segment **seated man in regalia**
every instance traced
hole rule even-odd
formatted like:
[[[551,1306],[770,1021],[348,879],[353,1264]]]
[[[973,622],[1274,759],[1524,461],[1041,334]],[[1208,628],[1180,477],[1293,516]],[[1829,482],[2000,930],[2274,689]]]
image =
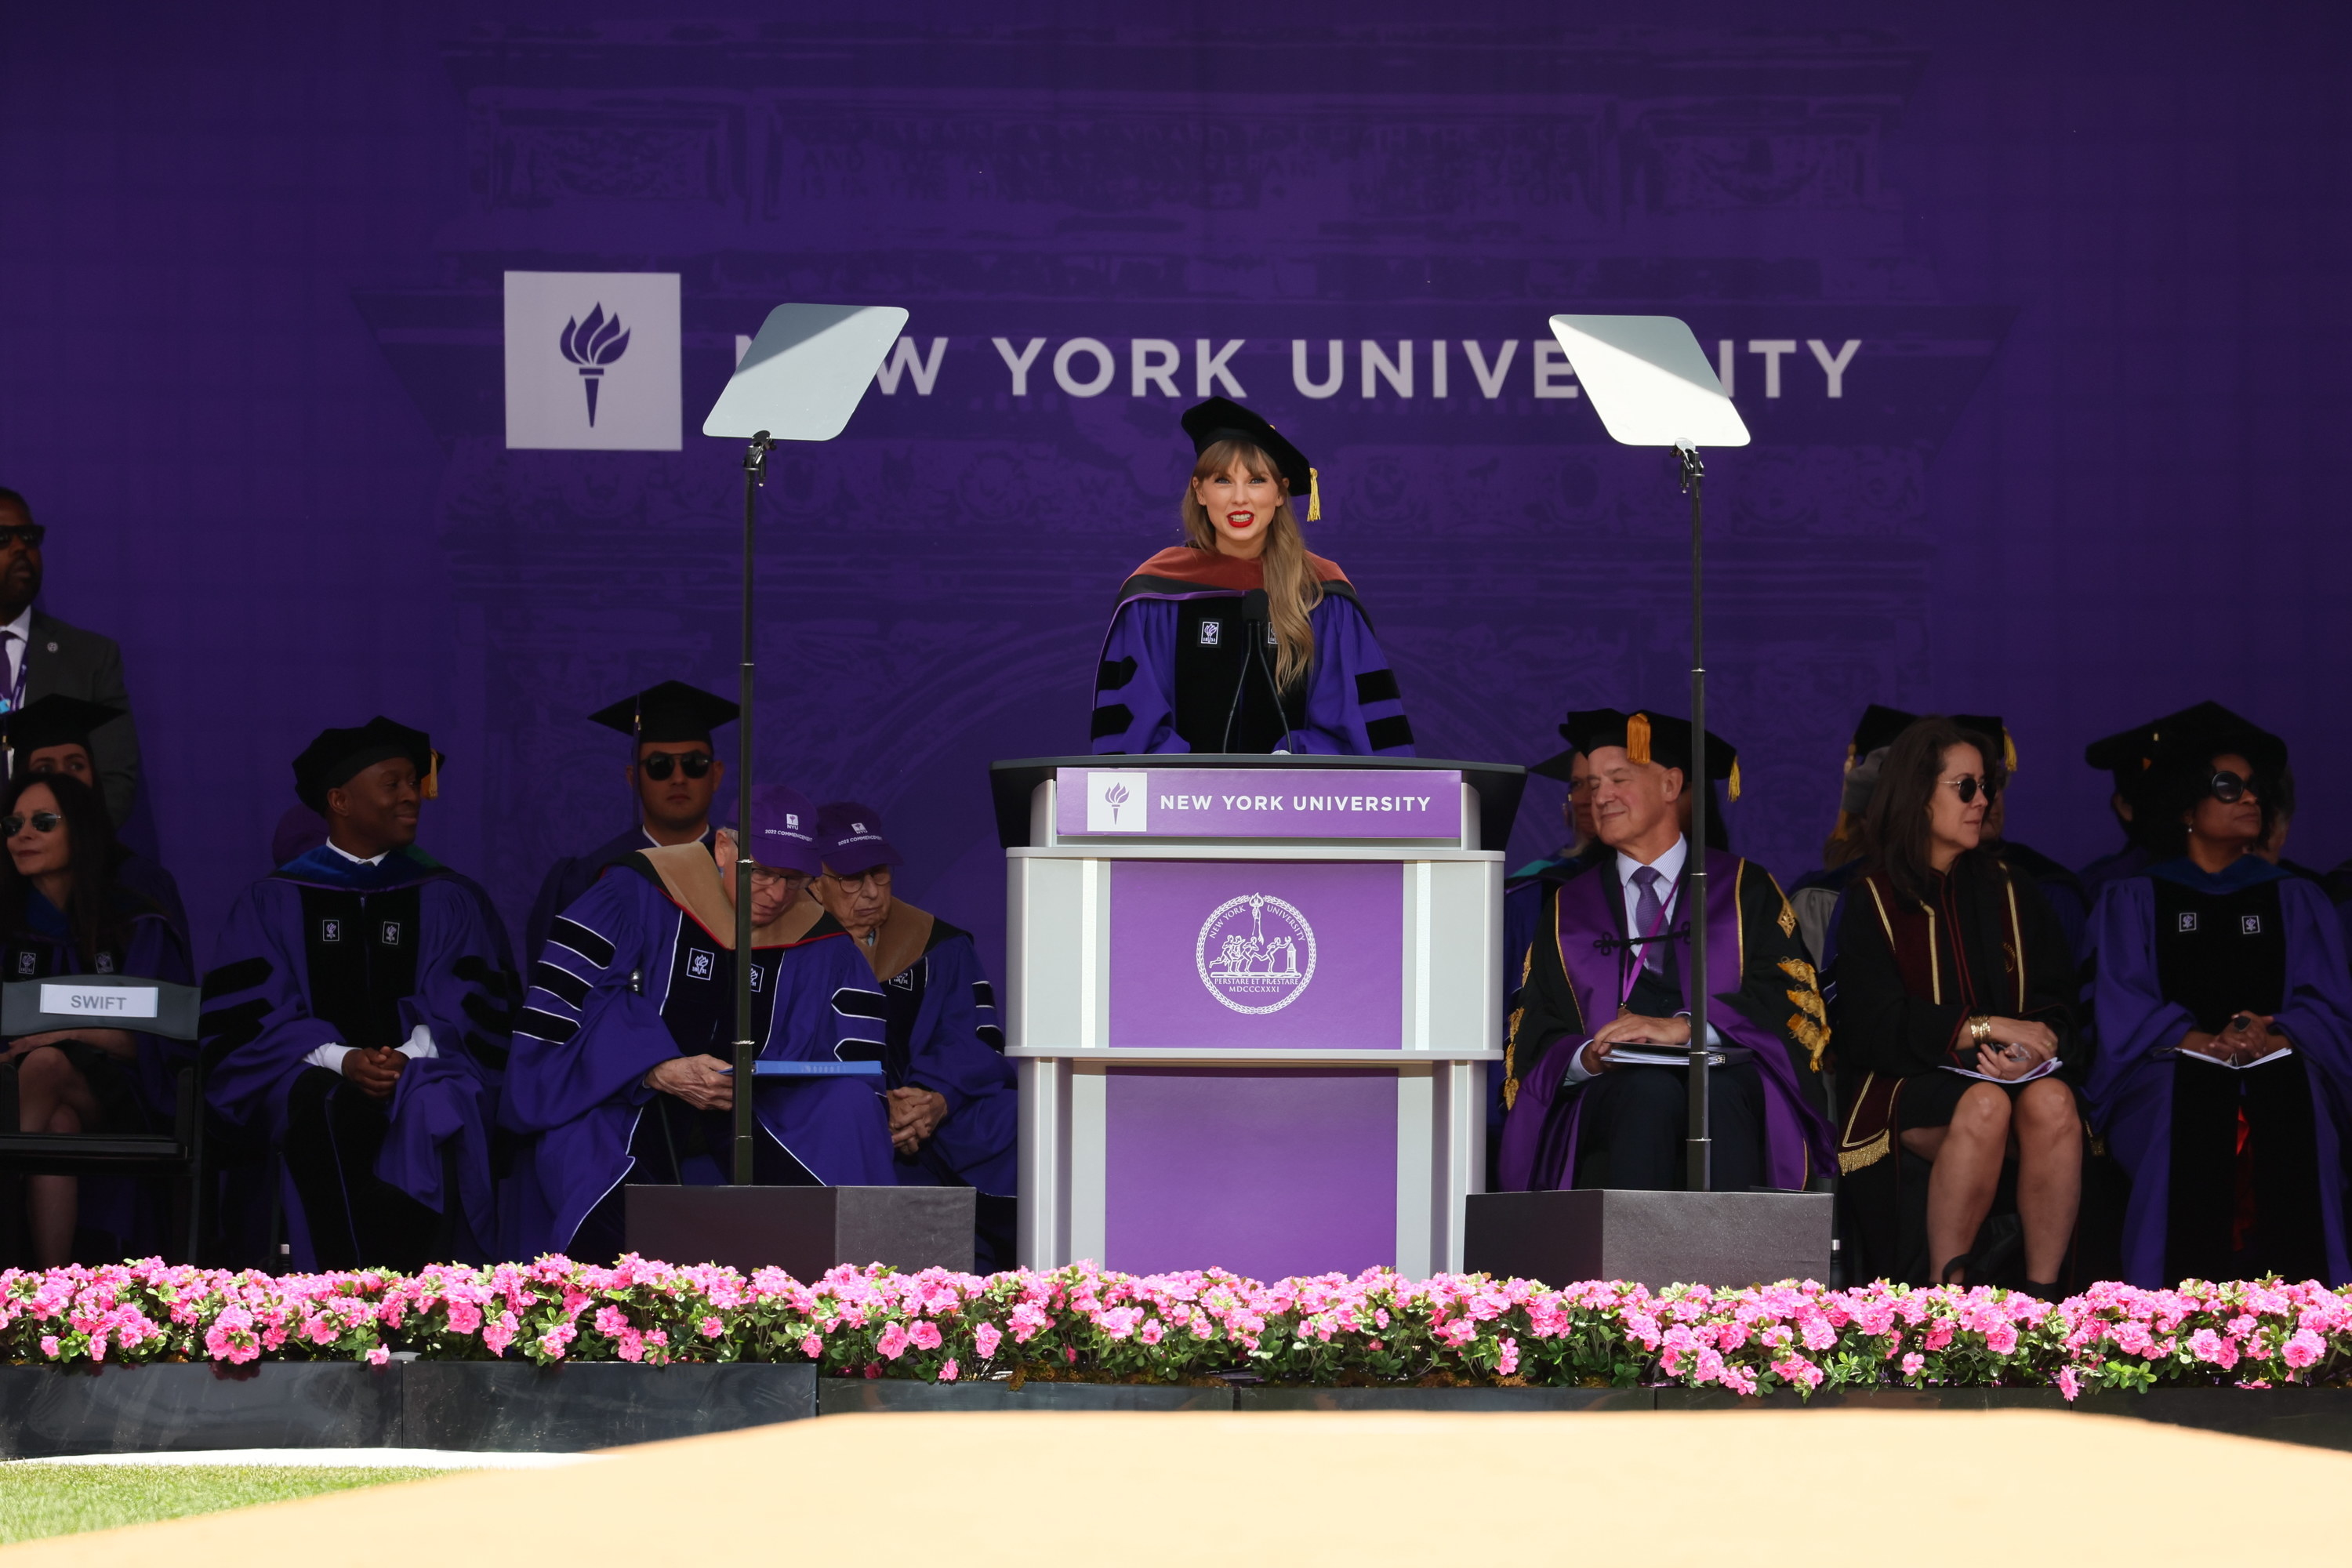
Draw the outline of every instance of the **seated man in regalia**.
[[[1659,1190],[1685,1186],[1691,999],[1688,843],[1677,807],[1693,774],[1689,722],[1655,712],[1572,712],[1568,728],[1592,767],[1595,834],[1612,853],[1602,866],[1549,893],[1527,957],[1509,1038],[1501,1184],[1507,1191],[1592,1187]],[[1723,1058],[1710,1076],[1713,1188],[1801,1188],[1827,1168],[1828,1141],[1820,1060],[1828,1040],[1823,1006],[1789,904],[1767,871],[1726,851],[1706,855],[1707,1042]],[[1707,770],[1738,794],[1736,753],[1710,734]]]
[[[556,1251],[603,1262],[624,1248],[624,1183],[726,1184],[733,1172],[736,834],[721,829],[709,849],[696,841],[639,850],[619,860],[552,922],[518,1020],[501,1116],[510,1129],[530,1136],[506,1195],[506,1253],[520,1259]],[[884,1001],[856,945],[811,897],[816,808],[793,790],[773,784],[754,790],[751,830],[753,1037],[762,1059],[825,1062],[877,1058],[882,1050]],[[889,1185],[897,1182],[880,1080],[856,1076],[761,1078],[756,1088],[755,1181],[771,1185]]]
[[[824,805],[818,824],[823,870],[814,886],[829,913],[856,941],[880,984],[887,1009],[884,1050],[891,1133],[900,1184],[971,1186],[979,1192],[978,1266],[984,1271],[1013,1267],[1018,1118],[1014,1074],[1005,1058],[993,994],[971,934],[894,896],[891,871],[904,860],[883,835],[881,819],[871,808],[851,803]]]
[[[324,731],[294,763],[298,796],[328,824],[328,838],[247,888],[233,904],[215,942],[215,965],[205,977],[201,1027],[210,1104],[234,1124],[258,1129],[281,1153],[289,1250],[295,1268],[415,1268],[437,1259],[486,1260],[497,1230],[488,1131],[499,1075],[506,1061],[512,979],[478,889],[415,847],[421,802],[436,795],[440,759],[424,733],[379,717],[362,727]]]

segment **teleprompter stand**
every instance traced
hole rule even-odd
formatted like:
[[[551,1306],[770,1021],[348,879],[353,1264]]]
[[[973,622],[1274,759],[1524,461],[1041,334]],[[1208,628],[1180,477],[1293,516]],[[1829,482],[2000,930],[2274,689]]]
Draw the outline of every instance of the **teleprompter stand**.
[[[1675,455],[1679,484],[1690,500],[1692,815],[1686,889],[1690,986],[1686,1189],[1679,1193],[1570,1192],[1481,1195],[1471,1200],[1465,1244],[1467,1268],[1554,1279],[1599,1277],[1733,1284],[1827,1272],[1831,1200],[1826,1194],[1714,1192],[1709,1097],[1706,826],[1712,794],[1707,782],[1701,447],[1746,447],[1749,434],[1686,323],[1669,316],[1552,316],[1549,324],[1612,438],[1622,445],[1665,447]]]
[[[777,441],[827,441],[841,434],[908,316],[899,308],[783,303],[771,311],[703,425],[705,436],[745,440],[737,829],[733,894],[735,920],[732,1187],[632,1187],[626,1195],[626,1243],[634,1251],[684,1261],[727,1261],[744,1268],[771,1264],[818,1270],[837,1262],[916,1265],[971,1258],[971,1215],[963,1215],[963,1251],[940,1256],[940,1205],[914,1189],[760,1187],[755,1182],[756,1085],[760,1079],[824,1075],[881,1076],[878,1063],[759,1061],[751,987],[751,861],[748,853],[754,771],[754,582],[757,499]],[[821,1253],[855,1251],[818,1261]]]

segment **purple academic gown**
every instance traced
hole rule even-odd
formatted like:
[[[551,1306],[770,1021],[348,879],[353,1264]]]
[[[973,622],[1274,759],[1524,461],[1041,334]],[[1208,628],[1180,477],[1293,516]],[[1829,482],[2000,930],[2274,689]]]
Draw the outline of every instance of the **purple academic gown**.
[[[890,1087],[910,1086],[938,1092],[948,1102],[948,1114],[915,1160],[898,1162],[900,1184],[934,1185],[945,1179],[998,1196],[1015,1195],[1018,1120],[1016,1077],[1004,1057],[992,992],[970,934],[936,920],[924,953],[898,973],[881,982],[887,1012],[887,1048],[883,1058]]]
[[[2098,1133],[2132,1179],[2122,1237],[2125,1271],[2131,1283],[2152,1289],[2165,1287],[2169,1193],[2174,1048],[2195,1024],[2189,1011],[2163,996],[2154,951],[2156,906],[2150,874],[2107,882],[2092,920],[2098,1044],[2085,1089]],[[2303,1061],[2311,1087],[2330,1285],[2352,1282],[2345,1230],[2343,1141],[2352,1106],[2352,989],[2339,923],[2322,887],[2248,858],[2242,863],[2246,879],[2276,879],[2285,927],[2285,986],[2276,1021]],[[2178,860],[2157,869],[2179,877],[2188,862]],[[2206,878],[2189,885],[2221,889],[2224,879]]]
[[[1218,674],[1213,691],[1190,699],[1181,689],[1195,661],[1238,644],[1247,597],[1263,584],[1260,565],[1181,545],[1156,555],[1125,584],[1102,649],[1092,721],[1091,750],[1097,754],[1150,754],[1217,751],[1221,722],[1231,710],[1231,676]],[[1316,647],[1304,696],[1303,721],[1290,730],[1283,750],[1304,754],[1413,756],[1413,740],[1394,675],[1349,584],[1336,564],[1309,554],[1308,563],[1322,583],[1324,595],[1309,616]],[[1218,623],[1214,633],[1201,627],[1204,610]],[[1233,750],[1272,749],[1234,742]]]
[[[509,1008],[504,936],[489,930],[482,899],[468,883],[415,849],[392,852],[372,868],[321,846],[251,885],[235,900],[217,936],[215,966],[205,976],[201,1029],[210,1105],[234,1124],[261,1128],[276,1146],[286,1133],[289,1095],[310,1052],[323,1045],[398,1046],[421,1024],[428,1029],[438,1056],[410,1060],[397,1082],[375,1174],[436,1213],[444,1212],[444,1150],[454,1150],[465,1220],[484,1246],[498,1231],[488,1144],[499,1073],[506,1059]],[[281,1183],[293,1262],[301,1270],[316,1266],[307,1217],[290,1177]]]
[[[630,1174],[637,1122],[657,1094],[642,1081],[653,1068],[688,1054],[730,1055],[733,1021],[731,931],[723,943],[669,894],[641,854],[617,863],[553,922],[519,1016],[501,1113],[509,1129],[532,1135],[508,1190],[501,1250],[517,1260],[565,1250],[594,1206]],[[876,1059],[882,1052],[883,1000],[869,966],[847,934],[826,916],[788,946],[755,947],[754,1025],[763,1060]],[[754,1100],[761,1127],[825,1185],[896,1185],[892,1150],[878,1080],[850,1077],[762,1079]],[[694,1161],[680,1173],[690,1183],[724,1179],[716,1166]]]
[[[1563,1189],[1573,1182],[1582,1096],[1564,1081],[1567,1069],[1595,1027],[1618,1015],[1622,973],[1618,952],[1596,949],[1595,940],[1624,935],[1621,883],[1607,861],[1594,871],[1560,885],[1557,895],[1559,950],[1585,1031],[1562,1035],[1543,1050],[1531,1069],[1521,1068],[1517,1095],[1505,1122],[1499,1175],[1507,1192]],[[1784,1035],[1752,1019],[1739,1007],[1757,954],[1748,953],[1740,937],[1742,877],[1769,880],[1763,869],[1724,851],[1709,850],[1706,860],[1708,878],[1707,962],[1711,984],[1708,1022],[1725,1041],[1752,1048],[1764,1089],[1764,1180],[1774,1188],[1801,1189],[1812,1175],[1834,1166],[1829,1126],[1803,1091]],[[1688,1002],[1687,962],[1678,969]],[[1547,942],[1554,932],[1539,925],[1535,940]],[[1772,982],[1775,1004],[1784,983]]]

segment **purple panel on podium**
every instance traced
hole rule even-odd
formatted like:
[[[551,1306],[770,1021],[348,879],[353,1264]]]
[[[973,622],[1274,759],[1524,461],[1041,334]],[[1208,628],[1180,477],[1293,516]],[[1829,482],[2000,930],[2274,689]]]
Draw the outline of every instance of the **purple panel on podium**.
[[[1398,1079],[1389,1070],[1150,1068],[1112,1067],[1107,1076],[1105,1266],[1136,1274],[1216,1266],[1264,1279],[1338,1270],[1349,1274],[1393,1261],[1396,1249]]]
[[[1112,1047],[1402,1048],[1402,867],[1398,864],[1135,861],[1116,863],[1111,868],[1109,1038]]]

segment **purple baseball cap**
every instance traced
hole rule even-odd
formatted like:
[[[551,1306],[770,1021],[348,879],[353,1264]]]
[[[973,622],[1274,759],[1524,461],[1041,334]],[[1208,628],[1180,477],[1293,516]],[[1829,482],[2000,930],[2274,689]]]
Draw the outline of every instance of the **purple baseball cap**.
[[[772,869],[796,871],[813,877],[821,871],[818,850],[820,811],[808,798],[785,784],[763,784],[752,788],[750,853],[754,864]]]
[[[903,865],[903,858],[883,836],[879,816],[869,807],[855,802],[838,801],[823,805],[819,814],[818,849],[826,868],[837,875],[854,876],[877,867]]]

